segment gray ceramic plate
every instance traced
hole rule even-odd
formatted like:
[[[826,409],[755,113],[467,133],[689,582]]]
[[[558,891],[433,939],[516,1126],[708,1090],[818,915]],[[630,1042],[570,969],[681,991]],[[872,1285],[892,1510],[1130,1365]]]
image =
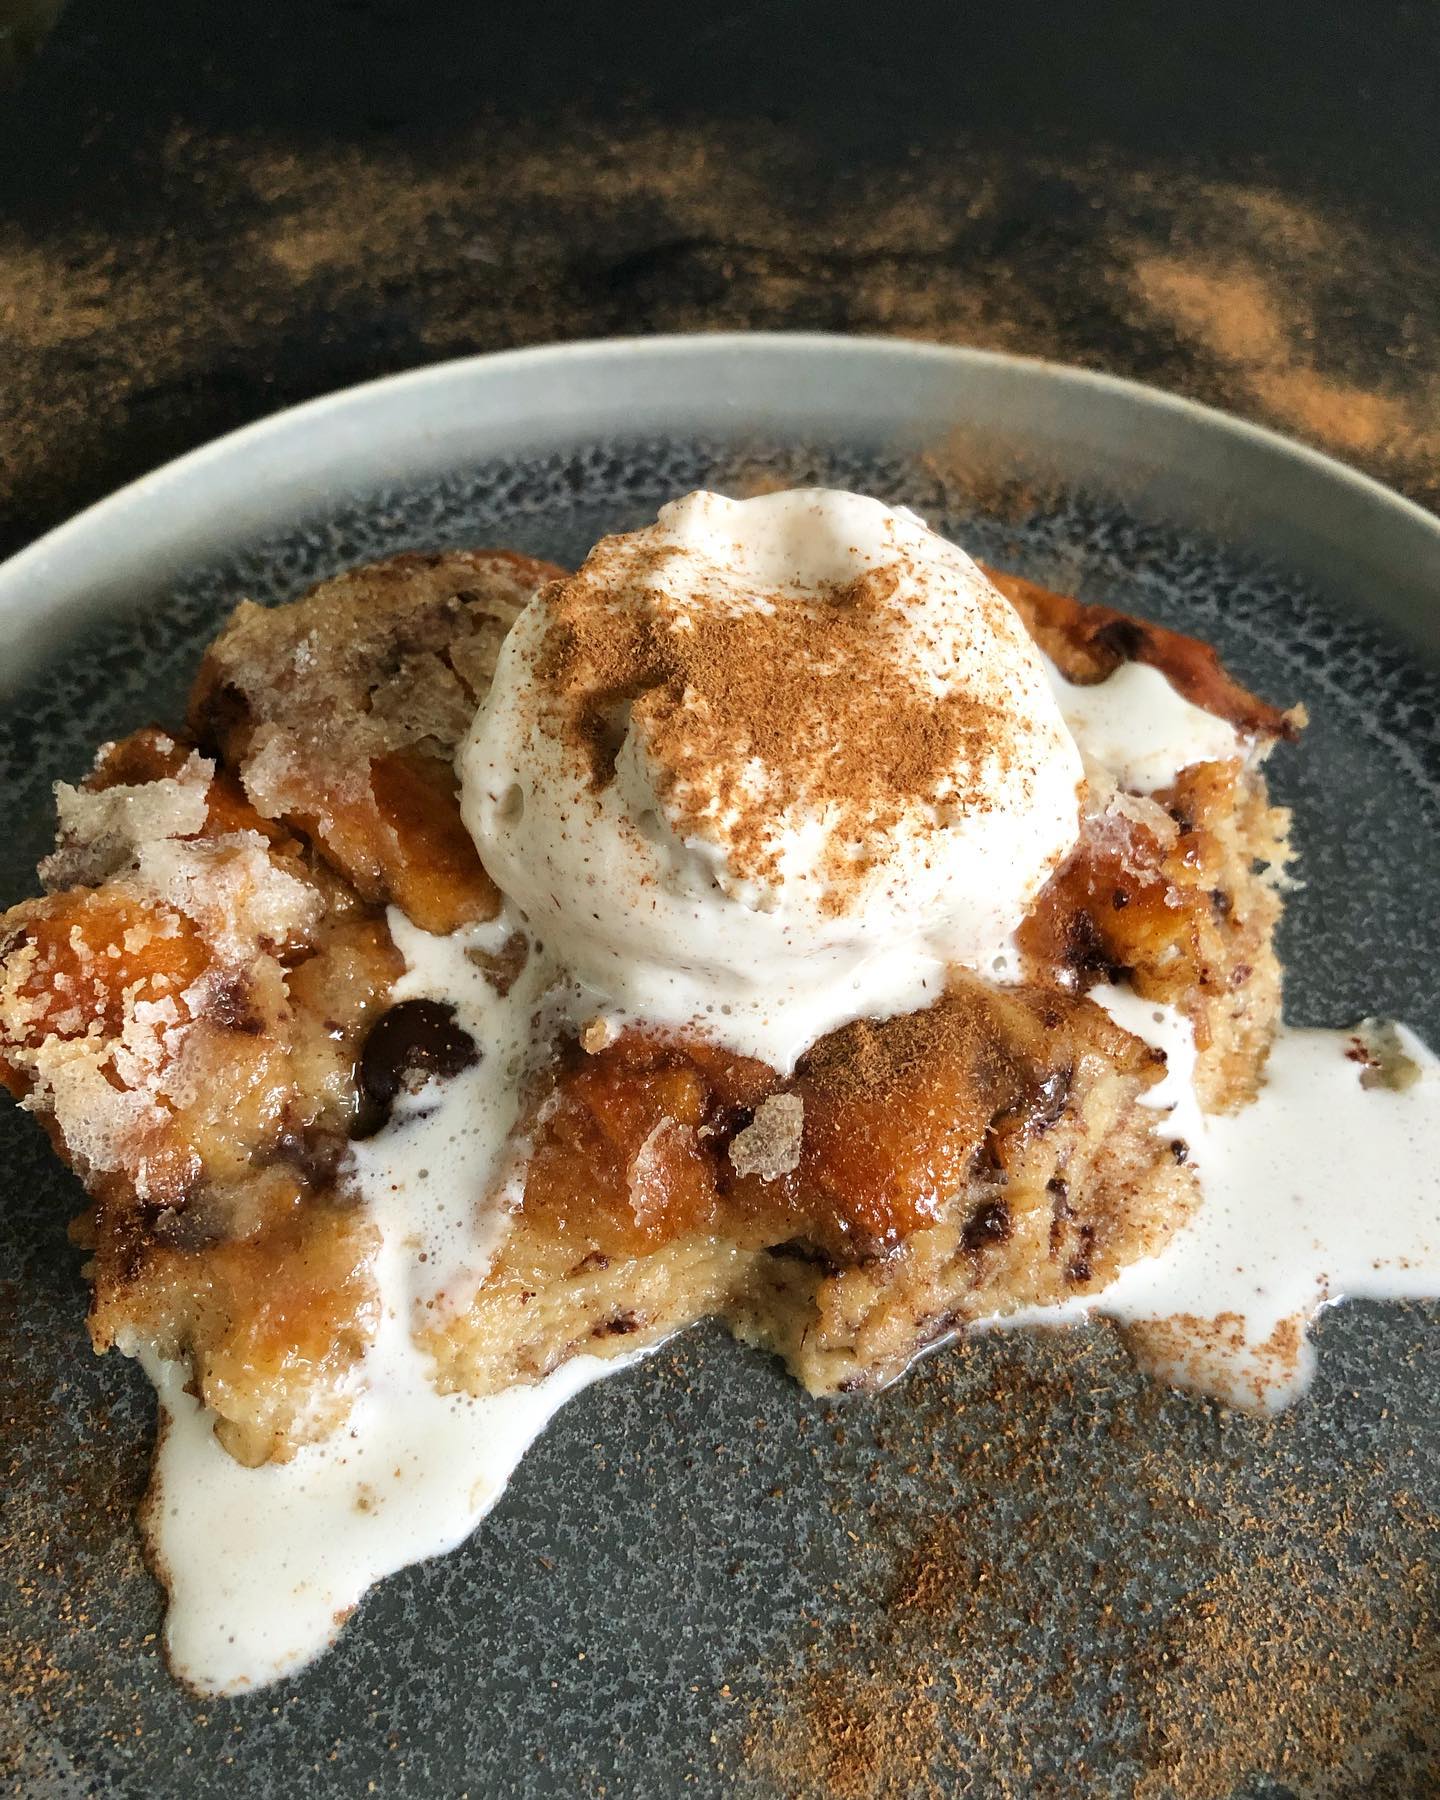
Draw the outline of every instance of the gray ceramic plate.
[[[168,1680],[157,1647],[161,1602],[139,1559],[130,1514],[144,1482],[152,1406],[136,1369],[87,1351],[82,1282],[62,1229],[79,1196],[26,1118],[0,1115],[0,1417],[6,1466],[0,1754],[19,1791],[46,1795],[875,1793],[1268,1795],[1438,1792],[1435,1520],[1440,1511],[1440,1384],[1433,1308],[1338,1308],[1323,1322],[1321,1379],[1295,1415],[1267,1426],[1144,1386],[1103,1330],[1056,1339],[995,1338],[939,1354],[887,1395],[831,1407],[805,1397],[768,1362],[703,1329],[572,1405],[530,1456],[498,1510],[463,1552],[397,1577],[370,1598],[333,1653],[292,1683],[245,1700],[199,1704]],[[1292,1017],[1328,1024],[1383,1010],[1440,1036],[1435,897],[1440,761],[1431,658],[1440,644],[1440,524],[1326,459],[1199,408],[1093,375],[963,351],[825,338],[717,337],[579,346],[461,362],[361,388],[242,431],[123,491],[0,569],[5,901],[26,893],[48,837],[49,781],[82,770],[95,743],[149,718],[174,719],[200,648],[237,596],[282,599],[341,566],[408,546],[500,542],[564,560],[688,487],[821,479],[906,501],[990,559],[1214,638],[1242,679],[1314,716],[1303,747],[1276,758],[1275,785],[1297,811],[1305,881],[1284,927]]]

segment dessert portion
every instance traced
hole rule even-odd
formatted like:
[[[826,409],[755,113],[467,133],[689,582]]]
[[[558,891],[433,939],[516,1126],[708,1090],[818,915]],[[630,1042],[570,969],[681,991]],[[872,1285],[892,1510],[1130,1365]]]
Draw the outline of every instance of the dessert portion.
[[[1193,1175],[1153,1131],[1141,1098],[1160,1075],[1159,1058],[1085,999],[1025,985],[1001,990],[959,975],[932,1008],[837,1029],[805,1054],[788,1080],[766,1065],[633,1032],[594,1054],[577,1045],[565,1052],[527,1126],[534,1147],[505,1239],[471,1301],[421,1331],[443,1381],[479,1394],[542,1376],[579,1349],[599,1354],[655,1341],[697,1317],[718,1313],[744,1339],[778,1352],[812,1392],[880,1386],[963,1321],[1061,1301],[1103,1284],[1131,1259],[1157,1251],[1195,1202]]]
[[[1273,941],[1288,857],[1288,816],[1269,802],[1262,762],[1302,721],[1246,693],[1197,641],[982,568],[911,515],[857,495],[807,490],[742,502],[696,493],[641,531],[602,541],[574,575],[500,550],[406,557],[339,577],[284,608],[240,606],[203,661],[183,736],[149,728],[104,749],[81,786],[59,785],[60,844],[40,870],[48,892],[0,920],[0,1076],[86,1183],[94,1341],[143,1358],[169,1416],[145,1528],[173,1602],[167,1641],[178,1672],[211,1689],[263,1681],[314,1654],[378,1575],[463,1539],[561,1400],[701,1316],[777,1353],[814,1393],[880,1386],[929,1346],[975,1325],[1111,1313],[1127,1321],[1143,1356],[1169,1377],[1255,1403],[1299,1374],[1305,1315],[1342,1285],[1381,1279],[1321,1206],[1298,1259],[1256,1225],[1284,1163],[1253,1179],[1281,992]],[[1432,1142],[1435,1076],[1414,1040],[1368,1035],[1342,1093],[1323,1075],[1343,1167],[1352,1087]],[[1437,1259],[1422,1206],[1369,1237],[1415,1292]],[[1286,1072],[1327,1054],[1282,1033]],[[1288,1160],[1322,1138],[1297,1126]]]
[[[189,712],[195,748],[149,731],[105,752],[83,790],[62,790],[62,846],[43,872],[56,893],[9,914],[5,1020],[38,1007],[5,1071],[92,1186],[96,1341],[184,1359],[230,1453],[254,1465],[333,1431],[376,1330],[375,1235],[356,1174],[416,1129],[383,1122],[415,1077],[450,1075],[455,1116],[497,1114],[531,1149],[502,1203],[482,1165],[434,1177],[434,1208],[451,1208],[449,1247],[430,1242],[419,1337],[442,1385],[481,1395],[541,1377],[581,1350],[618,1355],[710,1312],[780,1352],[815,1390],[879,1384],[964,1320],[1071,1298],[1157,1248],[1195,1202],[1194,1176],[1154,1135],[1140,1103],[1161,1065],[1079,991],[1120,964],[1164,970],[1164,993],[1193,994],[1203,1024],[1217,994],[1245,1023],[1250,1083],[1275,1016],[1274,897],[1252,865],[1284,839],[1229,720],[1196,709],[1215,781],[1184,822],[1085,763],[1062,714],[1096,655],[1077,607],[1041,657],[1014,608],[967,558],[909,517],[852,496],[777,496],[741,504],[697,494],[646,531],[603,542],[574,578],[497,552],[397,558],[271,612],[243,603],[205,658]],[[463,930],[466,966],[401,999],[396,982]],[[1286,722],[1247,700],[1245,744],[1264,745]],[[100,1152],[82,1064],[118,1118]],[[55,944],[89,983],[90,1010],[73,1006]],[[179,860],[193,878],[158,888],[149,871]],[[254,896],[288,897],[284,932]],[[500,1042],[525,1072],[495,1082]],[[1253,820],[1226,805],[1243,785]]]
[[[989,576],[1012,603],[1060,680],[1064,718],[1086,752],[1087,796],[1080,841],[1018,932],[1029,965],[1065,986],[1122,981],[1142,998],[1178,1008],[1194,1030],[1200,1098],[1206,1111],[1229,1112],[1252,1099],[1279,1019],[1281,970],[1273,945],[1291,853],[1289,812],[1271,804],[1260,766],[1274,743],[1296,739],[1304,723],[1303,708],[1283,711],[1248,693],[1227,674],[1211,646],[1162,627],[1047,591],[1022,578],[992,570]]]
[[[375,1306],[374,1227],[336,1180],[356,1111],[355,1057],[403,965],[385,926],[296,836],[255,812],[236,780],[190,746],[152,728],[104,749],[81,787],[59,784],[59,846],[40,871],[54,892],[10,909],[0,929],[0,1076],[45,1126],[58,1150],[84,1180],[91,1201],[71,1233],[90,1254],[92,1342],[189,1360],[227,1451],[252,1464],[339,1423],[346,1409],[337,1383],[363,1352]]]
[[[1080,999],[1068,915],[1023,958],[1013,936],[1066,870],[1126,859],[1132,887],[1169,895],[1180,827],[1153,799],[1116,816],[1114,779],[1099,765],[1090,781],[1061,709],[1071,688],[980,569],[913,519],[852,495],[781,494],[739,504],[701,493],[665,509],[657,526],[600,544],[576,576],[545,588],[505,644],[492,692],[460,757],[465,815],[488,867],[577,994],[581,1032],[539,1090],[529,1171],[504,1242],[474,1300],[423,1337],[446,1380],[475,1393],[545,1373],[578,1347],[649,1341],[708,1311],[774,1350],[816,1391],[880,1384],[965,1320],[1068,1299],[1158,1249],[1195,1200],[1193,1175],[1154,1135],[1140,1101],[1160,1071],[1149,1051]],[[1171,710],[1233,776],[1227,793],[1190,824],[1185,888],[1208,868],[1204,900],[1170,905],[1154,959],[1165,964],[1218,883],[1235,887],[1230,927],[1193,948],[1248,1026],[1252,1081],[1279,1003],[1269,936],[1276,908],[1254,864],[1283,856],[1284,829],[1246,755],[1289,725],[1250,700],[1250,736],[1171,693]],[[1266,836],[1220,845],[1225,801],[1243,784]],[[1139,962],[1156,932],[1140,903],[1124,952]],[[1242,943],[1271,982],[1231,979]]]

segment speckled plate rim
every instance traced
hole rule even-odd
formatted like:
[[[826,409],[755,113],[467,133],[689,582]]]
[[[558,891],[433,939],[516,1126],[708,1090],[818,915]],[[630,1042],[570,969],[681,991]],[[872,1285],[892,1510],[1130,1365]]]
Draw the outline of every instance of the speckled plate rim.
[[[1136,514],[1239,536],[1339,599],[1377,617],[1430,657],[1440,656],[1440,519],[1366,475],[1279,434],[1185,399],[1108,374],[989,351],[895,339],[812,334],[728,333],[584,341],[478,355],[379,378],[276,413],[183,455],[91,506],[0,565],[0,694],[10,690],[83,621],[137,600],[236,546],[382,482],[392,487],[487,457],[570,448],[587,441],[688,432],[765,440],[852,436],[905,448],[936,448],[963,432],[969,456],[1001,469],[1014,457],[1082,486],[1120,492]]]

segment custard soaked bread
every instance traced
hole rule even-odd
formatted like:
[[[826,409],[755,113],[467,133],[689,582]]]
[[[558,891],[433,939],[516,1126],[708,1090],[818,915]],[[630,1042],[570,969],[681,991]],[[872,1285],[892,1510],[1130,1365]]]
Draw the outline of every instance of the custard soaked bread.
[[[74,1233],[91,1253],[95,1345],[184,1360],[231,1453],[258,1463],[332,1431],[352,1404],[354,1371],[376,1331],[375,1228],[352,1183],[347,1141],[406,1076],[455,1070],[490,1049],[393,991],[405,968],[389,906],[431,934],[495,917],[501,900],[462,821],[452,764],[511,620],[553,569],[500,551],[404,557],[338,578],[285,608],[240,607],[203,662],[184,739],[149,730],[103,750],[84,785],[60,790],[61,844],[42,869],[48,895],[13,907],[0,924],[0,1073],[84,1181],[91,1200]],[[921,1348],[971,1320],[1098,1290],[1130,1261],[1159,1249],[1197,1199],[1193,1173],[1143,1102],[1162,1071],[1156,1055],[1085,996],[1095,982],[1122,982],[1184,1008],[1195,1022],[1206,1105],[1237,1105],[1254,1087],[1278,1013],[1279,977],[1272,945],[1288,820],[1268,804],[1260,759],[1295,723],[1240,690],[1195,642],[996,576],[1061,676],[1083,686],[1138,658],[1236,731],[1234,754],[1187,768],[1168,786],[1141,794],[1091,779],[1079,839],[1019,931],[1020,981],[957,971],[932,1005],[827,1031],[787,1074],[690,1032],[567,1028],[527,1077],[517,1134],[531,1147],[496,1256],[478,1289],[420,1331],[440,1384],[480,1394],[536,1378],[579,1350],[602,1355],[647,1343],[707,1313],[776,1352],[816,1392],[888,1381]]]
[[[424,1339],[445,1382],[478,1393],[541,1376],[574,1351],[604,1352],[660,1337],[701,1315],[720,1314],[738,1335],[778,1352],[812,1392],[879,1385],[898,1375],[919,1350],[973,1319],[1065,1299],[1109,1281],[1127,1261],[1159,1249],[1194,1201],[1193,1176],[1155,1136],[1140,1100],[1161,1072],[1154,1054],[1089,1002],[1047,987],[997,989],[963,977],[929,1010],[845,1027],[821,1040],[784,1084],[766,1066],[636,1034],[592,1055],[572,1045],[542,1099],[522,1203],[496,1261],[470,1309]]]
[[[995,569],[988,575],[1016,608],[1037,643],[1070,682],[1083,686],[1106,681],[1127,661],[1156,669],[1186,700],[1234,726],[1247,753],[1182,769],[1169,785],[1143,796],[1091,782],[1077,849],[1049,885],[1018,935],[1030,968],[1041,976],[1086,987],[1099,980],[1125,979],[1144,998],[1174,1005],[1188,1014],[1196,1028],[1198,1096],[1209,1111],[1229,1111],[1252,1097],[1280,1014],[1280,969],[1273,943],[1290,850],[1288,811],[1271,805],[1261,765],[1276,741],[1296,738],[1304,722],[1302,710],[1282,711],[1253,696],[1227,675],[1210,645],[1102,606],[1086,605]]]
[[[244,1461],[263,1461],[344,1416],[337,1386],[366,1343],[375,1292],[368,1265],[375,1235],[336,1179],[355,1108],[354,1063],[360,1045],[402,965],[383,922],[297,838],[254,812],[234,779],[188,747],[153,729],[104,749],[82,789],[60,788],[61,847],[41,873],[73,884],[10,909],[0,928],[0,1073],[86,1184],[91,1203],[71,1232],[91,1254],[91,1333],[95,1346],[187,1358],[225,1444]]]
[[[495,914],[500,902],[455,806],[454,751],[490,684],[500,643],[537,586],[561,571],[505,550],[432,554],[408,554],[342,575],[288,606],[268,610],[242,602],[204,659],[190,707],[190,729],[234,771],[258,811],[303,833],[367,901],[397,903],[425,930],[442,933]]]

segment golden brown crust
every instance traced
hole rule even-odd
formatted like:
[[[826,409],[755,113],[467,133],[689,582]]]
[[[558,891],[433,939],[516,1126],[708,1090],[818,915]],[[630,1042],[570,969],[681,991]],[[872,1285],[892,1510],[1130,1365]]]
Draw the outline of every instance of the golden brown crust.
[[[95,1346],[148,1344],[161,1354],[190,1356],[199,1388],[237,1454],[258,1461],[333,1423],[343,1409],[330,1390],[369,1336],[371,1229],[335,1189],[333,1175],[354,1106],[354,1061],[363,1029],[403,966],[384,928],[290,834],[258,817],[233,781],[183,743],[150,729],[103,750],[85,787],[62,794],[62,815],[78,826],[62,857],[91,857],[100,885],[73,887],[11,908],[0,929],[0,1080],[42,1120],[61,1154],[84,1179],[92,1202],[73,1234],[91,1254]]]
[[[1182,772],[1172,786],[1137,806],[1109,797],[1100,811],[1085,815],[1079,844],[1046,887],[1017,935],[1031,976],[1084,990],[1101,981],[1127,981],[1142,997],[1178,1006],[1195,1027],[1199,1097],[1209,1110],[1228,1111],[1252,1097],[1280,1014],[1281,973],[1272,940],[1281,909],[1279,885],[1289,856],[1289,813],[1271,805],[1259,769],[1234,762],[1198,765]]]
[[[1125,662],[1137,661],[1158,669],[1186,699],[1234,725],[1249,737],[1295,739],[1304,719],[1295,709],[1282,710],[1258,698],[1227,673],[1213,647],[1203,641],[1097,603],[1087,603],[1049,590],[1019,576],[982,564],[988,577],[1016,608],[1033,638],[1070,681],[1085,684],[1103,681]]]
[[[265,609],[243,601],[203,661],[190,701],[190,729],[235,771],[258,812],[304,833],[367,902],[399,904],[421,928],[441,933],[495,915],[500,900],[460,819],[452,756],[489,684],[504,633],[537,588],[562,572],[554,566],[504,550],[408,554],[337,576],[287,606]]]
[[[884,1384],[922,1348],[971,1319],[1068,1298],[1104,1285],[1126,1263],[1161,1246],[1196,1200],[1192,1173],[1153,1132],[1139,1099],[1160,1074],[1160,1059],[1085,999],[1048,988],[995,989],[965,976],[927,1011],[844,1028],[819,1042],[787,1083],[756,1063],[637,1032],[587,1058],[572,1050],[556,1087],[540,1101],[523,1203],[497,1260],[471,1306],[426,1338],[446,1383],[477,1394],[544,1373],[577,1349],[604,1355],[657,1339],[707,1311],[785,1357],[796,1376],[817,1391]],[[737,1171],[730,1150],[754,1113],[779,1094],[798,1102],[802,1136],[793,1166],[770,1177]]]
[[[1249,692],[1223,668],[1212,646],[1101,605],[1080,602],[1003,571],[987,568],[987,574],[1016,606],[1032,635],[1066,678],[1081,685],[1106,679],[1123,661],[1141,661],[1158,669],[1185,698],[1233,724],[1248,744],[1244,760],[1185,769],[1170,788],[1153,795],[1092,794],[1077,847],[1046,888],[1018,935],[1029,973],[1039,979],[1085,989],[1100,981],[1125,980],[1147,998],[1179,1006],[1194,1023],[1198,1051],[1197,1084],[1204,1106],[1228,1111],[1252,1098],[1280,1013],[1281,970],[1272,945],[1289,848],[1289,813],[1271,805],[1260,766],[1275,741],[1296,739],[1304,723],[1303,708],[1278,709]]]

